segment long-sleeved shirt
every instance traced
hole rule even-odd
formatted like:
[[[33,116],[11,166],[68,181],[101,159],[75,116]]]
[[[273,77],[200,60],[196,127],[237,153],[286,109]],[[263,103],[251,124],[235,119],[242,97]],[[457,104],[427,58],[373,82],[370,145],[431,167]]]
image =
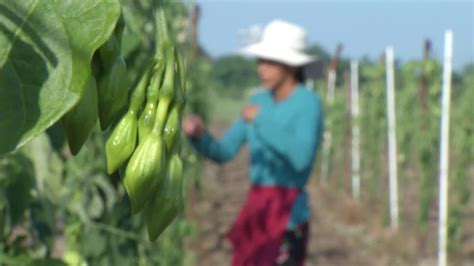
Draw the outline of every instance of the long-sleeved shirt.
[[[308,180],[321,138],[323,126],[323,113],[321,101],[319,95],[310,89],[300,84],[292,92],[286,99],[277,102],[273,97],[272,92],[268,90],[263,90],[250,98],[249,103],[259,105],[260,109],[254,120],[250,123],[246,123],[242,118],[237,119],[226,133],[219,139],[213,138],[209,133],[205,133],[199,138],[191,141],[197,150],[205,156],[219,163],[225,162],[233,158],[244,144],[248,144],[250,155],[250,183],[257,185],[292,187],[303,189]],[[307,192],[303,191],[296,200],[292,210],[288,226],[289,230],[307,221],[310,215]]]

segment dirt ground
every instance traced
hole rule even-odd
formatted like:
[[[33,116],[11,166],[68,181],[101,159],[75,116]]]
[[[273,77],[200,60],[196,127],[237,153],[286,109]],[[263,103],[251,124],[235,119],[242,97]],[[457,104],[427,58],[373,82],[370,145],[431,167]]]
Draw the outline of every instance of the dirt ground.
[[[348,192],[338,191],[332,186],[325,186],[318,183],[317,178],[313,177],[307,187],[311,198],[312,219],[310,225],[310,238],[306,265],[341,266],[391,266],[414,265],[425,266],[436,265],[437,235],[437,214],[435,205],[430,216],[430,225],[423,231],[416,227],[414,220],[416,195],[409,191],[400,200],[401,216],[406,218],[401,224],[399,230],[392,230],[383,223],[384,213],[376,202],[354,202]],[[189,216],[197,222],[199,232],[190,240],[189,245],[197,257],[196,266],[214,266],[229,265],[231,254],[230,243],[223,237],[235,218],[250,186],[247,179],[249,155],[245,147],[232,162],[222,165],[206,161],[202,176],[202,190],[190,192],[188,206]],[[471,200],[469,211],[463,222],[463,233],[458,251],[450,256],[450,265],[457,265],[461,266],[474,265],[474,201]],[[216,136],[221,135],[227,127],[227,123],[221,122],[212,124],[211,131]]]

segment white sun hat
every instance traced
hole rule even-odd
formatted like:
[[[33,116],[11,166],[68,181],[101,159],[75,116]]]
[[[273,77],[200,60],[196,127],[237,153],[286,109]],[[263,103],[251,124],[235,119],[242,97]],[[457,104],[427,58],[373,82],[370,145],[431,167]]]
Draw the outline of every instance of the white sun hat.
[[[317,58],[304,53],[306,46],[306,33],[304,29],[297,25],[281,20],[275,20],[271,22],[264,28],[263,33],[259,41],[240,50],[242,54],[255,56],[259,58],[273,60],[290,66],[297,67],[305,65],[315,60]]]

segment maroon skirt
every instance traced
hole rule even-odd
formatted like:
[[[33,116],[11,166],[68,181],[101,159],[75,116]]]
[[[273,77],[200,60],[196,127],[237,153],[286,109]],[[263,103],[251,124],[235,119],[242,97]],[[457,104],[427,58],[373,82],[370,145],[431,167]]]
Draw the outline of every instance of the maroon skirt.
[[[233,253],[232,266],[274,266],[287,229],[293,206],[301,190],[297,188],[266,186],[254,185],[248,193],[246,202],[241,209],[237,219],[230,230],[227,235],[233,246]]]

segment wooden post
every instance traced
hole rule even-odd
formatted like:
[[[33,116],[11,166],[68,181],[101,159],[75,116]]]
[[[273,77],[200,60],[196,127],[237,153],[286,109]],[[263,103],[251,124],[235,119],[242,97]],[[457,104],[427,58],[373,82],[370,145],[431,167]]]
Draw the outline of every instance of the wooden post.
[[[443,69],[442,100],[441,104],[442,112],[441,116],[440,145],[440,154],[439,177],[440,190],[439,195],[439,229],[438,262],[438,266],[447,266],[447,241],[448,237],[447,233],[448,219],[448,186],[449,188],[448,178],[449,160],[448,162],[449,148],[449,123],[451,88],[452,61],[453,39],[453,34],[451,30],[447,30],[445,34],[444,61]]]
[[[388,153],[389,175],[389,188],[390,218],[390,222],[392,229],[397,229],[399,223],[398,200],[397,159],[396,134],[395,100],[394,79],[394,52],[392,47],[387,47],[386,50],[386,85],[387,107],[388,135]]]
[[[345,91],[346,104],[345,115],[345,120],[344,143],[344,173],[343,171],[344,180],[343,185],[346,185],[345,179],[351,175],[351,164],[350,166],[351,160],[350,154],[351,138],[351,131],[350,131],[352,123],[351,118],[351,105],[350,80],[350,71],[346,70],[344,73]]]
[[[323,148],[321,170],[321,179],[323,184],[327,184],[327,178],[329,173],[330,155],[330,151],[332,143],[332,133],[331,135],[332,127],[332,122],[331,115],[326,115],[325,124],[325,130],[323,134]],[[328,70],[327,83],[326,106],[329,107],[325,110],[331,110],[334,103],[334,98],[337,74],[337,65],[339,61],[340,55],[342,51],[342,44],[338,44],[336,50],[335,54],[329,65]]]
[[[423,72],[421,77],[420,86],[420,99],[421,107],[424,114],[427,110],[428,106],[428,79],[430,78],[425,75],[427,74]],[[431,41],[428,39],[426,39],[423,46],[423,58],[425,62],[430,59],[431,47]],[[423,127],[427,125],[425,124],[424,123]]]
[[[360,135],[359,118],[359,92],[358,61],[351,61],[351,105],[352,127],[352,139],[351,143],[352,165],[352,195],[355,200],[360,200],[360,152],[359,139]]]
[[[193,12],[192,21],[192,59],[196,59],[198,55],[199,50],[198,52],[199,47],[198,42],[198,24],[200,16],[201,11],[200,10],[200,6],[197,4],[195,4]]]

